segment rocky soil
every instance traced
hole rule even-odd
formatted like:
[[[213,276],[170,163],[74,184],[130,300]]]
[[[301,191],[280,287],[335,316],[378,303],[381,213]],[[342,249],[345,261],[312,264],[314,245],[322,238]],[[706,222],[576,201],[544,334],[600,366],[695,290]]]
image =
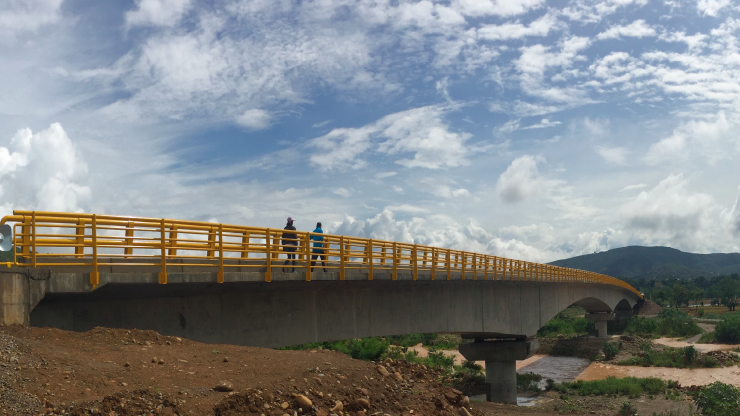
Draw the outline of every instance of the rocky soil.
[[[203,344],[147,331],[97,328],[84,334],[53,329],[8,326],[0,328],[0,406],[2,414],[25,415],[51,414],[84,415],[236,415],[294,416],[298,415],[337,416],[356,415],[482,415],[470,407],[468,398],[458,391],[440,384],[440,373],[422,366],[401,361],[388,361],[378,364],[356,360],[337,352],[317,350],[309,351],[283,351],[227,345]]]

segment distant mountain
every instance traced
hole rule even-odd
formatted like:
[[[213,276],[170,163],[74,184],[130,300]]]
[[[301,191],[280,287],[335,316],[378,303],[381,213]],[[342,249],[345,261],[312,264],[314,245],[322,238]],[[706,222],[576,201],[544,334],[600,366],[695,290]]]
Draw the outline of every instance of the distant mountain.
[[[729,253],[703,254],[687,253],[676,249],[665,247],[652,247],[630,246],[597,253],[579,256],[549,263],[553,265],[591,271],[617,277],[640,278],[654,278],[675,277],[680,279],[691,278],[702,276],[729,275],[733,273],[740,273],[740,253]]]

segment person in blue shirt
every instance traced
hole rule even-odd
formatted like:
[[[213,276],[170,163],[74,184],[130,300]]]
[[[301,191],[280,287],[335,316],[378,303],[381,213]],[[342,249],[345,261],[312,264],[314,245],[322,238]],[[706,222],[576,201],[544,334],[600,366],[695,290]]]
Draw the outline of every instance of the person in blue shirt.
[[[326,260],[326,256],[324,254],[324,245],[323,243],[324,237],[320,235],[311,235],[310,239],[314,241],[312,253],[313,252],[311,264],[311,271],[313,271],[316,261],[320,256],[324,272],[327,272],[325,260]],[[316,228],[312,233],[323,233],[322,226],[321,222],[317,222]]]

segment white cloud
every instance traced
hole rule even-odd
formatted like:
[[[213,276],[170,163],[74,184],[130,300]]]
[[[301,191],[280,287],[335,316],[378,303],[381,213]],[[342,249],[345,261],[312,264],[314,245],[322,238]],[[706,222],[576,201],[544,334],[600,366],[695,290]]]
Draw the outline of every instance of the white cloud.
[[[14,209],[28,209],[50,211],[79,211],[84,209],[89,202],[91,194],[90,187],[80,184],[86,182],[87,166],[60,124],[54,123],[47,129],[34,134],[30,129],[19,130],[11,140],[8,147],[0,147],[0,198],[7,202],[0,206],[3,212],[0,216],[7,214]]]
[[[569,6],[563,9],[562,14],[573,20],[580,21],[584,23],[590,23],[597,22],[609,15],[616,12],[620,8],[627,7],[633,5],[641,7],[647,4],[649,0],[573,0]]]
[[[519,39],[525,37],[538,36],[540,37],[549,35],[550,31],[556,28],[558,22],[556,13],[550,12],[526,26],[518,22],[512,23],[506,23],[499,25],[485,25],[479,28],[477,32],[479,38],[492,41],[497,40]]]
[[[705,34],[697,33],[690,36],[685,34],[685,32],[664,32],[659,36],[659,40],[667,42],[683,42],[688,46],[689,50],[693,50],[703,48],[706,44],[705,40],[709,37]]]
[[[326,135],[313,139],[308,146],[319,150],[311,156],[311,163],[325,170],[340,168],[361,168],[367,164],[362,155],[370,150],[390,156],[397,156],[396,163],[406,167],[421,167],[431,169],[436,169],[466,165],[471,150],[465,143],[471,136],[466,133],[457,133],[449,131],[442,118],[449,109],[441,106],[428,106],[405,111],[386,116],[376,122],[360,128],[350,128],[334,129]],[[413,155],[413,158],[405,158],[401,155]]]
[[[503,201],[509,203],[515,203],[520,202],[532,195],[540,188],[542,181],[537,166],[536,160],[532,156],[526,155],[514,160],[504,173],[501,174],[496,185],[496,192]]]
[[[138,25],[147,26],[175,26],[191,6],[192,0],[136,0],[136,9],[126,13],[126,23],[130,26]]]
[[[345,188],[338,188],[332,191],[332,192],[337,195],[342,196],[340,197],[346,198],[350,197],[352,194],[352,192]]]
[[[607,30],[597,35],[597,39],[601,40],[608,39],[618,39],[622,37],[637,37],[639,38],[656,36],[656,31],[643,20],[639,19],[626,26],[612,26]]]
[[[628,148],[622,147],[618,147],[596,146],[596,151],[605,161],[613,164],[622,165],[626,164],[627,156],[630,152]]]
[[[649,164],[657,164],[663,162],[678,162],[690,159],[704,159],[708,164],[713,164],[720,160],[730,158],[734,155],[740,153],[740,126],[728,118],[723,110],[708,120],[691,120],[681,124],[673,131],[672,135],[661,140],[650,147],[645,157],[645,161]]]
[[[490,15],[503,16],[505,17],[519,15],[543,6],[546,0],[453,0],[452,7],[467,16],[480,17]]]
[[[4,40],[8,41],[23,33],[29,32],[36,33],[41,26],[57,23],[61,18],[61,7],[63,0],[4,0],[0,5],[0,41]]]
[[[631,230],[634,239],[650,245],[657,244],[678,247],[685,250],[704,252],[727,242],[720,231],[725,228],[720,225],[721,212],[714,198],[708,194],[692,192],[688,189],[688,183],[681,174],[670,175],[651,190],[641,192],[632,200],[624,205],[621,211],[627,227]]]
[[[522,128],[522,130],[533,129],[539,129],[553,127],[561,124],[561,122],[557,121],[550,121],[549,119],[543,118],[540,123],[535,124]]]
[[[625,192],[631,190],[641,189],[646,187],[649,185],[642,183],[640,184],[635,184],[626,186],[619,191],[620,192]]]
[[[397,175],[397,172],[396,172],[390,171],[392,172],[381,172],[376,174],[375,177],[378,179],[382,179],[395,176]]]
[[[395,185],[392,186],[393,191],[398,193],[402,194],[404,193],[404,189],[402,187]]]
[[[520,119],[513,119],[508,121],[496,129],[497,132],[501,134],[510,133],[519,129],[520,123]]]
[[[697,10],[703,15],[708,16],[717,16],[720,11],[725,8],[731,5],[731,0],[698,0],[697,5]]]
[[[246,111],[236,119],[237,123],[243,127],[250,130],[263,130],[271,126],[272,117],[270,113],[264,110],[258,109],[251,109]]]

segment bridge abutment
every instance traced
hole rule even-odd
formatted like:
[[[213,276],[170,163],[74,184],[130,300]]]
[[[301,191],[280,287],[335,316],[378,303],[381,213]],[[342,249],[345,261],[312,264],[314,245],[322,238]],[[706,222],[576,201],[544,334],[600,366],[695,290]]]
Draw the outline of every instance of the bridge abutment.
[[[532,356],[539,347],[539,340],[507,341],[478,341],[459,345],[459,352],[469,361],[485,361],[486,367],[486,401],[509,404],[517,404],[516,365],[516,361],[526,359]]]
[[[588,321],[594,322],[598,337],[603,338],[608,337],[607,330],[607,321],[614,319],[616,313],[592,313],[585,316]]]

